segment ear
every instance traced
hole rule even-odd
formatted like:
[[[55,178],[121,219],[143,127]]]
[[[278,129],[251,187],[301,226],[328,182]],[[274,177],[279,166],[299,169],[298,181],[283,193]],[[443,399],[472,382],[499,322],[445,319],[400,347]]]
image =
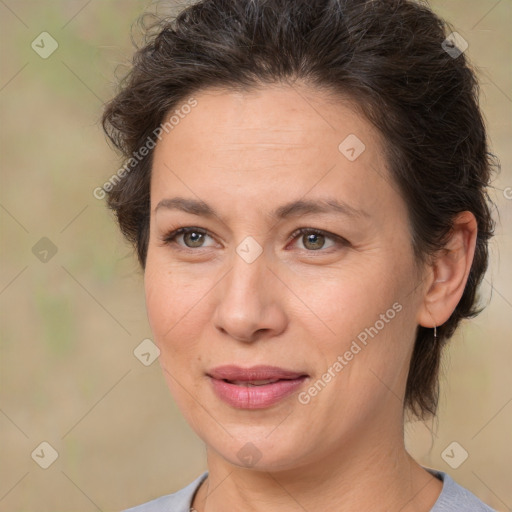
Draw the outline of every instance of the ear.
[[[477,234],[477,223],[474,215],[467,210],[458,214],[454,221],[450,237],[445,247],[441,250],[430,265],[431,274],[428,280],[427,287],[423,302],[418,311],[417,323],[425,327],[431,327],[440,326],[448,320],[462,297],[472,264],[475,250]]]

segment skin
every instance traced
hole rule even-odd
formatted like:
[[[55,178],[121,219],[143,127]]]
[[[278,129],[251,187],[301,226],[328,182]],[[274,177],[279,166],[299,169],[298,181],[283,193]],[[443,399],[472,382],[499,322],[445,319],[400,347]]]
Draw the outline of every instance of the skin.
[[[477,224],[472,213],[464,212],[456,220],[451,240],[433,263],[419,268],[414,260],[406,207],[386,168],[381,135],[345,101],[334,99],[303,84],[270,86],[244,93],[211,88],[194,95],[198,104],[155,148],[151,182],[151,215],[145,286],[148,319],[161,354],[159,360],[170,391],[189,424],[206,444],[209,475],[192,502],[198,512],[220,512],[228,509],[255,512],[311,510],[335,511],[372,510],[430,511],[443,485],[414,461],[405,450],[403,430],[403,395],[417,325],[432,327],[445,323],[461,298],[474,254]],[[310,374],[301,392],[319,379],[365,328],[372,326],[396,302],[403,307],[333,379],[306,405],[299,403],[295,394],[266,409],[244,410],[233,408],[216,397],[205,372],[217,366],[230,363],[245,367],[266,363]],[[269,212],[293,199],[318,199],[328,195],[368,213],[360,218],[324,213],[277,220]],[[155,206],[164,199],[178,196],[204,200],[219,214],[211,218]],[[367,148],[355,161],[349,161],[337,148],[349,134],[356,134]],[[238,255],[235,249],[249,235],[261,245],[262,253],[250,264]],[[349,240],[345,246],[328,237],[310,240],[307,233],[290,239],[296,228],[317,228]],[[208,231],[202,240],[181,234],[170,245],[162,241],[171,230],[189,226]],[[249,442],[259,457],[255,465],[242,461],[236,453]]]

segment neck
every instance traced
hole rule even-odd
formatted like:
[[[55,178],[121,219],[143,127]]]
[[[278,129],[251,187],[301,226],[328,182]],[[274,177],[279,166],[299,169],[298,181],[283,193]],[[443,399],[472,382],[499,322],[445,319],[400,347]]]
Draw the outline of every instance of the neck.
[[[321,510],[325,512],[347,512],[355,510],[399,510],[403,512],[426,512],[431,510],[442,489],[442,483],[416,463],[405,450],[402,432],[393,438],[395,442],[387,442],[390,438],[382,431],[372,438],[360,431],[350,441],[329,453],[320,453],[303,465],[285,470],[245,468],[232,464],[212,450],[208,449],[208,477],[196,494],[193,505],[197,512],[222,512],[227,509],[251,512],[295,512],[299,510]]]

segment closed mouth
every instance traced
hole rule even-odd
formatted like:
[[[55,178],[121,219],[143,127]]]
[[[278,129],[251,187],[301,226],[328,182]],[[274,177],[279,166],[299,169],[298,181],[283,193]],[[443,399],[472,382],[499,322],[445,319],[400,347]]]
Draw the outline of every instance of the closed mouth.
[[[242,385],[265,385],[274,383],[283,380],[294,380],[309,376],[303,372],[298,372],[274,366],[266,365],[260,365],[246,368],[235,365],[225,365],[214,368],[207,373],[208,376],[215,379],[224,381],[231,384]]]
[[[289,380],[295,380],[307,377],[304,375],[295,379],[276,379],[256,380],[252,381],[242,380],[236,380],[220,379],[227,383],[240,386],[250,387],[257,386],[261,386],[271,384],[282,381]]]

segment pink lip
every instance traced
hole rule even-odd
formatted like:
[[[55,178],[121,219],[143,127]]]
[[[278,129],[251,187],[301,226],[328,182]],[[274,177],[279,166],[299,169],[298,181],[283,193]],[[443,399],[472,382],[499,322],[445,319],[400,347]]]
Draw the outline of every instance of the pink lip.
[[[269,407],[290,395],[299,388],[309,376],[303,372],[297,372],[273,366],[266,366],[262,365],[249,368],[243,368],[232,365],[226,365],[214,369],[207,373],[213,386],[213,390],[218,397],[233,407],[244,409],[259,409]],[[245,382],[268,379],[283,379],[276,382],[262,385],[249,387],[225,381],[241,381]]]

